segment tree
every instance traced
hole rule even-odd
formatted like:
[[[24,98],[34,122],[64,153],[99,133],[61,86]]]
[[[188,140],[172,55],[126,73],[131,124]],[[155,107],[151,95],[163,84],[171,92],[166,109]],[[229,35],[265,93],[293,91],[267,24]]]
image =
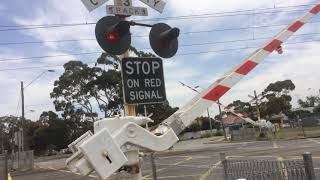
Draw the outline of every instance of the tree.
[[[298,105],[299,103],[300,107],[304,108],[309,107],[314,107],[318,105],[319,105],[320,99],[318,96],[316,96],[310,95],[312,96],[307,96],[305,101],[304,101],[301,99],[298,100]]]
[[[42,152],[49,149],[50,150],[59,150],[63,148],[67,147],[71,140],[69,138],[70,130],[65,122],[65,121],[60,118],[59,118],[57,114],[51,111],[47,112],[43,112],[40,116],[40,118],[38,122],[40,126],[34,131],[33,136],[33,149],[34,149],[38,152]]]
[[[2,116],[4,117],[0,117],[0,138],[2,143],[0,143],[1,146],[4,145],[4,149],[9,151],[10,153],[12,149],[12,148],[16,148],[13,141],[15,132],[19,131],[19,127],[21,127],[21,119],[20,117],[12,116]],[[24,129],[25,135],[25,143],[29,146],[25,148],[29,150],[32,143],[32,137],[35,130],[39,127],[38,123],[27,119],[25,119],[24,126],[23,131]]]
[[[234,108],[234,111],[238,113],[240,113],[244,115],[246,115],[252,118],[253,120],[255,112],[253,107],[252,107],[250,103],[246,102],[243,102],[239,100],[235,100],[237,101],[234,101],[226,107],[229,108]]]
[[[215,129],[220,130],[221,125],[220,122],[220,121],[215,120],[212,118],[208,119],[210,118],[208,117],[201,116],[197,118],[196,121],[200,121],[201,123],[201,130],[210,130],[210,124],[209,120],[210,120],[212,125],[212,129]]]
[[[269,84],[266,89],[262,93],[267,100],[267,102],[261,104],[263,114],[264,113],[270,116],[274,114],[279,114],[280,112],[287,113],[291,110],[291,102],[292,98],[289,94],[289,92],[295,89],[295,87],[294,83],[290,80],[285,80],[283,81],[278,81],[274,83]]]
[[[104,117],[110,117],[119,114],[123,109],[122,88],[120,68],[120,57],[109,54],[102,53],[94,67],[91,67],[79,61],[70,61],[64,65],[65,72],[60,77],[54,84],[54,89],[50,95],[54,100],[54,104],[57,111],[63,111],[62,116],[66,119],[71,119],[78,115],[80,111],[83,119],[84,116],[91,117],[92,121],[97,117],[99,113],[98,111],[104,113]],[[142,51],[139,51],[132,47],[129,49],[136,57],[156,57],[151,53],[146,53]]]
[[[294,83],[290,80],[286,80],[282,81],[278,81],[274,83],[270,83],[264,91],[263,93],[264,95],[273,94],[277,96],[278,97],[284,94],[288,94],[289,92],[294,90],[295,88],[295,87]]]
[[[62,111],[66,118],[72,118],[73,112],[79,112],[80,108],[83,115],[91,117],[94,122],[94,118],[98,115],[96,111],[94,102],[97,104],[100,111],[105,113],[105,117],[112,116],[115,112],[119,112],[120,107],[117,106],[121,100],[120,91],[120,73],[113,69],[106,72],[102,68],[98,67],[90,67],[86,64],[79,61],[70,61],[64,65],[65,71],[59,79],[60,80],[55,81],[54,86],[55,86],[51,94],[51,98],[55,98],[54,103],[57,111]]]
[[[177,111],[178,109],[177,107],[173,108],[170,106],[169,102],[165,101],[167,102],[156,104],[150,104],[146,105],[148,115],[149,114],[153,114],[151,117],[152,120],[154,120],[154,122],[149,124],[151,125],[149,126],[153,126],[157,125]],[[138,105],[137,110],[138,114],[144,115],[144,105]]]

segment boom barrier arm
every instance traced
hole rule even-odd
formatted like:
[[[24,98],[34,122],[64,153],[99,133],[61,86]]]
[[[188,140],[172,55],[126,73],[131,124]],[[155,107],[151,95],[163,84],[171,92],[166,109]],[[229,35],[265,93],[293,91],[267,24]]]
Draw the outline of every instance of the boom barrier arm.
[[[168,129],[172,128],[174,132],[178,135],[196,119],[200,115],[210,106],[215,103],[236,84],[246,75],[260,63],[270,54],[275,50],[278,51],[282,44],[285,42],[298,30],[313,17],[319,13],[320,9],[320,4],[317,4],[308,12],[298,19],[292,24],[281,32],[259,49],[258,49],[243,61],[240,65],[228,72],[221,78],[216,81],[208,88],[195,97],[188,103],[183,107],[167,119],[163,121],[161,125],[155,130],[155,133],[160,134],[165,133]]]

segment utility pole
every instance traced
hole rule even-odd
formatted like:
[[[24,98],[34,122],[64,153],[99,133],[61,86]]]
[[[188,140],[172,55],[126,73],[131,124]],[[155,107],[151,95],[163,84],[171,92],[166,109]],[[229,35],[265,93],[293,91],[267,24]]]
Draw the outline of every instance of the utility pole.
[[[209,121],[210,130],[211,136],[213,133],[213,129],[210,115],[209,110],[209,108],[207,108],[208,119]]]
[[[254,96],[250,95],[247,95],[251,98],[252,98],[249,103],[255,102],[254,103],[256,107],[256,110],[258,121],[262,120],[261,119],[260,111],[259,102],[259,98],[263,95],[261,94],[257,95],[257,93],[255,89],[254,92]]]
[[[256,106],[256,108],[258,120],[259,122],[261,119],[260,112],[259,108],[260,110],[259,106],[258,97],[256,92],[254,89],[254,94]]]
[[[227,140],[226,132],[225,129],[223,121],[221,108],[219,99],[218,102],[219,116],[220,122],[222,127],[225,140]]]
[[[25,135],[24,131],[25,121],[25,116],[24,101],[24,88],[23,81],[21,81],[21,107],[22,111],[21,124],[20,131],[21,129],[21,143],[22,141],[21,147],[18,148],[21,149],[22,153],[23,152],[25,148],[24,144],[25,146],[25,139],[24,135]]]
[[[21,124],[19,128],[19,133],[21,133],[21,139],[18,140],[21,142],[21,148],[19,145],[19,149],[18,153],[20,151],[24,152],[22,151],[28,150],[28,145],[25,130],[25,111],[24,94],[24,90],[28,87],[33,83],[47,72],[55,72],[54,70],[50,70],[50,69],[41,73],[35,78],[29,82],[25,87],[23,81],[21,81],[21,108],[22,112],[20,124]]]
[[[4,136],[2,127],[0,127],[0,132],[1,130],[0,134],[1,132],[1,149],[0,154],[4,153]]]

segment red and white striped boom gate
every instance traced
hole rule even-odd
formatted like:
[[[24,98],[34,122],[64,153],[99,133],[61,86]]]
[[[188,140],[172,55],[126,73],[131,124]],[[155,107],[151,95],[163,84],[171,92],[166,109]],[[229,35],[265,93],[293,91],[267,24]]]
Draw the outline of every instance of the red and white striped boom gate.
[[[246,75],[267,57],[271,53],[276,50],[281,54],[281,45],[288,40],[291,36],[320,11],[320,4],[316,4],[312,9],[297,20],[292,24],[277,35],[273,39],[267,43],[262,48],[258,49],[243,61],[240,65],[228,72],[221,78],[215,82],[205,90],[195,97],[188,103],[183,107],[167,119],[163,121],[161,125],[156,129],[156,132],[164,132],[168,128],[172,128],[175,133],[179,134],[210,106],[215,103],[227,92],[236,84]]]

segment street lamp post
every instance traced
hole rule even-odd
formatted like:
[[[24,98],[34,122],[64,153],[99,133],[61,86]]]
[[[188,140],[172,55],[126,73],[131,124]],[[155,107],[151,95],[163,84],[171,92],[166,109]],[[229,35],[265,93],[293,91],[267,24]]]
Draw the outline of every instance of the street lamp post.
[[[183,86],[188,88],[198,93],[199,94],[201,93],[195,88],[200,88],[200,86],[190,87],[192,86],[186,85],[186,84],[179,81],[179,83]],[[213,130],[211,118],[210,117],[209,108],[207,108],[207,113],[209,121],[210,130],[211,134],[213,134]]]
[[[21,143],[22,141],[21,147],[19,147],[19,151],[20,151],[24,152],[27,147],[25,136],[24,128],[25,126],[25,108],[24,104],[25,104],[24,94],[24,90],[28,87],[38,79],[42,76],[48,72],[56,72],[53,70],[47,70],[41,73],[32,80],[25,86],[24,85],[23,81],[21,81],[21,108],[22,112],[21,121],[21,127],[18,129],[20,130],[22,134],[21,139]]]

